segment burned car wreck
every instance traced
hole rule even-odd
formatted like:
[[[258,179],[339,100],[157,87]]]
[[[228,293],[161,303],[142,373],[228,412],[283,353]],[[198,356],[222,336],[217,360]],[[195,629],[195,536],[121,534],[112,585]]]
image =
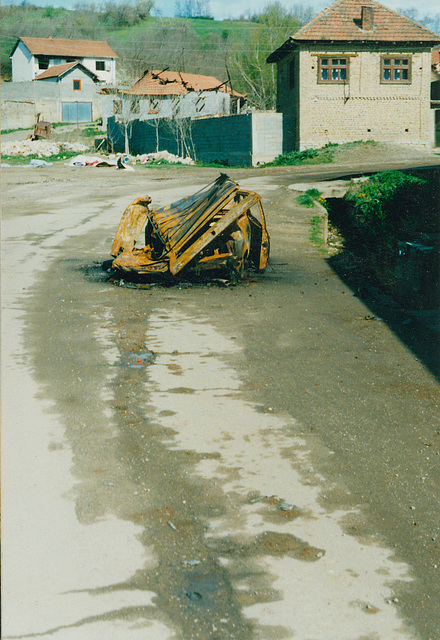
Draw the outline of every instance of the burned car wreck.
[[[160,275],[177,276],[189,273],[197,275],[211,271],[222,271],[232,277],[240,277],[249,270],[260,272],[265,271],[269,254],[269,240],[261,198],[257,193],[240,189],[239,185],[226,175],[222,173],[215,181],[194,194],[161,208],[150,210],[151,198],[147,196],[135,199],[123,213],[111,250],[113,258],[112,270],[137,277]],[[145,245],[137,249],[136,244],[144,229]]]

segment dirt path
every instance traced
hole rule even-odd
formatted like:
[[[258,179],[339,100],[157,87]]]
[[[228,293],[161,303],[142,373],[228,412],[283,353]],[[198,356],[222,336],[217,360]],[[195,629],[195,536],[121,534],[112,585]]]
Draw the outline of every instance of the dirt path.
[[[4,172],[3,273],[3,621],[5,638],[147,638],[218,639],[290,638],[327,640],[437,638],[440,558],[438,515],[439,453],[438,384],[417,349],[429,335],[405,323],[400,311],[355,297],[308,240],[310,211],[297,207],[284,183],[288,172],[241,170],[230,174],[244,187],[262,192],[272,241],[271,265],[265,275],[228,288],[187,285],[138,289],[109,283],[101,268],[124,206],[133,198],[148,193],[158,205],[165,204],[217,177],[216,170],[185,168],[124,173],[112,170],[57,167],[43,170],[11,169]]]

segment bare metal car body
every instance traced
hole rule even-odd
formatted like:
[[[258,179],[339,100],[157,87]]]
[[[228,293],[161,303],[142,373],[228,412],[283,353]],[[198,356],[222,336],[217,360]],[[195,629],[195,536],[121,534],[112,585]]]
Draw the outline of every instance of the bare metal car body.
[[[269,238],[260,196],[254,192],[243,190],[225,174],[221,174],[217,180],[193,195],[161,208],[150,211],[151,197],[138,198],[131,203],[123,213],[111,250],[113,258],[112,269],[137,275],[160,274],[170,274],[175,276],[184,271],[200,272],[219,268],[241,276],[249,268],[261,272],[265,270],[269,254]],[[145,228],[145,246],[136,249],[136,242]]]

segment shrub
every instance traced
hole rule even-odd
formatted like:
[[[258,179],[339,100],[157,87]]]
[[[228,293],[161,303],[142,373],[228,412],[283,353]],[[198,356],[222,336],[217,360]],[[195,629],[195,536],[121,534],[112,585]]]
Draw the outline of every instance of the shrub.
[[[387,171],[373,176],[365,183],[357,184],[348,191],[345,198],[347,202],[351,203],[352,219],[354,230],[361,234],[363,241],[369,244],[379,242],[384,245],[391,247],[398,238],[415,231],[418,226],[418,217],[424,206],[425,192],[424,186],[426,181],[414,176],[398,171]]]

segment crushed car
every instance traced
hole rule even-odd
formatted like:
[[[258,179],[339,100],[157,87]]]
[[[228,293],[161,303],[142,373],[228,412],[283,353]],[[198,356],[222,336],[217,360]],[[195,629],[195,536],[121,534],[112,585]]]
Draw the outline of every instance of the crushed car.
[[[268,264],[270,243],[261,198],[257,193],[240,189],[239,185],[225,174],[221,174],[216,180],[196,193],[164,207],[150,210],[151,198],[147,196],[135,199],[123,213],[111,250],[113,271],[139,276],[147,276],[165,274],[172,276],[189,273],[201,274],[205,272],[221,270],[236,278],[242,277],[248,270],[263,272]],[[145,242],[143,247],[137,249],[136,244],[143,231]]]

